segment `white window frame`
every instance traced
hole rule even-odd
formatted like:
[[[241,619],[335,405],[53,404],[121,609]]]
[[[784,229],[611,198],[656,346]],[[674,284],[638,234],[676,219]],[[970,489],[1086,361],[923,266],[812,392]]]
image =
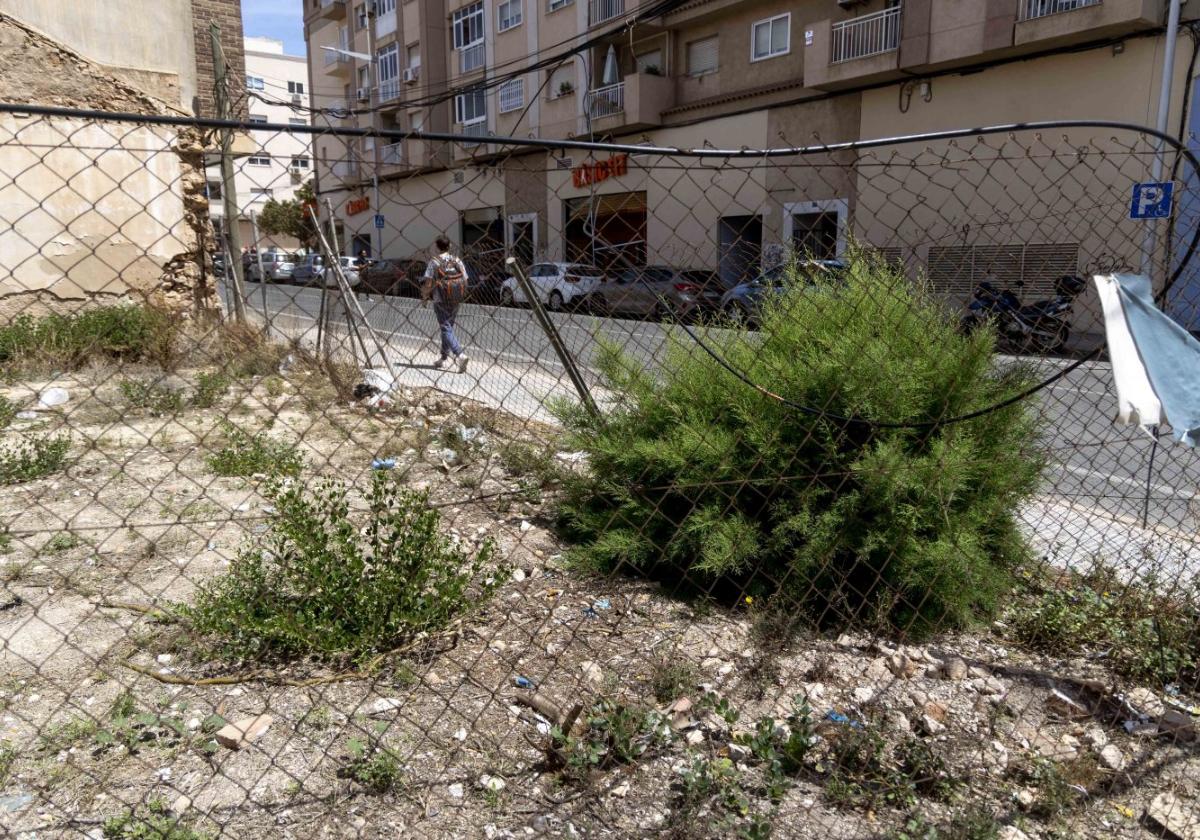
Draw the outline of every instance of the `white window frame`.
[[[375,16],[380,17],[395,12],[397,5],[397,0],[374,0],[375,8]]]
[[[289,168],[299,168],[306,169],[310,168],[310,158],[307,156],[299,155],[297,156],[293,156],[289,165]]]
[[[309,121],[303,118],[292,117],[288,119],[289,125],[294,126],[309,126]]]
[[[247,166],[268,167],[271,165],[271,156],[264,152],[260,152],[259,154],[247,156]]]
[[[251,197],[250,202],[266,201],[273,198],[273,188],[250,187],[250,193]]]
[[[533,241],[533,248],[535,259],[540,250],[538,214],[534,213],[511,214],[507,216],[507,223],[505,227],[505,241],[506,251],[511,252],[513,244],[513,225],[523,223],[532,223]]]
[[[453,48],[458,51],[464,51],[485,41],[485,29],[484,2],[480,1],[457,10],[453,13],[451,27]],[[469,20],[473,18],[478,18],[478,38],[466,42],[464,34],[475,27]]]
[[[567,7],[573,4],[574,0],[547,0],[547,12],[549,13],[554,12]]]
[[[838,229],[835,248],[835,256],[840,259],[845,254],[849,204],[848,199],[826,199],[822,200],[783,203],[783,241],[786,251],[790,253],[793,241],[794,225],[794,216],[799,215],[836,212]]]
[[[269,117],[261,115],[250,114],[248,120],[252,124],[267,124],[269,121]]]
[[[513,29],[523,24],[523,14],[524,0],[501,0],[497,4],[497,32],[500,33]],[[506,20],[502,15],[502,10],[506,7],[510,7],[510,11],[515,5],[516,13],[515,17],[511,15],[507,18],[507,26]]]
[[[454,96],[454,111],[455,123],[464,126],[473,125],[487,121],[487,100],[486,91],[481,87],[477,86]],[[475,116],[470,119],[463,119],[465,112],[464,104],[469,96],[473,98],[478,96],[481,106],[482,114]]]
[[[265,89],[265,79],[262,77],[247,75],[246,78],[246,86],[248,90],[256,90],[261,91]]]
[[[356,28],[361,31],[369,26],[370,17],[367,3],[363,2],[356,5],[354,12],[356,24]]]
[[[498,86],[498,107],[499,113],[507,113],[519,110],[525,106],[524,89],[524,77],[519,77],[507,81]],[[506,108],[506,91],[508,95],[508,104]],[[512,92],[516,92],[514,103]]]
[[[791,45],[791,13],[787,12],[754,22],[751,27],[750,50],[750,59],[752,63],[767,60],[789,54]],[[785,48],[778,52],[770,52],[770,45],[771,39],[769,33],[768,42],[768,53],[757,57],[755,53],[756,30],[763,25],[771,26],[770,32],[773,33],[774,24],[781,20],[785,20],[785,30],[787,35]]]
[[[697,78],[719,72],[720,63],[719,53],[720,43],[720,38],[719,34],[713,34],[686,43],[684,50],[684,60],[686,64],[685,71],[688,77],[693,78]],[[716,57],[716,62],[712,68],[699,72],[693,72],[690,62],[690,49],[692,45],[711,40],[717,42]]]

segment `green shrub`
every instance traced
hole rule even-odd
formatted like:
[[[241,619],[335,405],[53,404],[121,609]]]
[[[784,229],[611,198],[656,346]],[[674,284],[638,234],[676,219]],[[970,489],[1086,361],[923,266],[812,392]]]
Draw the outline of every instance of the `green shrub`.
[[[169,807],[160,799],[151,799],[143,813],[131,811],[122,816],[108,819],[102,824],[102,836],[108,840],[209,840],[212,835],[196,831],[183,824],[180,818],[171,814]]]
[[[231,383],[230,377],[221,371],[203,372],[197,374],[195,391],[191,401],[193,406],[197,408],[212,408],[228,393]]]
[[[280,476],[297,476],[305,463],[296,445],[272,438],[265,429],[251,434],[225,421],[222,425],[227,444],[207,459],[208,466],[216,475],[230,477],[260,474]]]
[[[57,435],[27,435],[14,442],[8,442],[0,447],[0,485],[10,485],[35,480],[60,470],[65,464],[70,445],[70,437],[66,433]]]
[[[36,319],[29,315],[21,315],[0,328],[0,365],[7,367],[31,365],[50,366],[60,369],[74,369],[93,359],[99,358],[129,361],[149,361],[168,367],[175,359],[178,322],[166,313],[150,307],[134,305],[120,305],[89,309],[70,315],[55,314]]]
[[[18,410],[16,405],[6,397],[0,396],[0,429],[7,428],[15,418],[16,414]]]
[[[1030,451],[1036,432],[1035,418],[1022,402],[961,423],[936,428],[894,429],[840,421],[799,411],[742,383],[686,338],[676,339],[655,374],[611,346],[602,350],[600,364],[606,387],[620,398],[615,408],[599,419],[576,407],[559,407],[572,447],[590,453],[591,475],[569,479],[560,521],[564,535],[576,543],[569,557],[585,567],[608,572],[623,566],[677,583],[682,575],[708,589],[715,582],[732,583],[727,592],[778,593],[825,624],[867,621],[914,633],[963,626],[993,613],[1028,551],[1015,524],[1014,511],[1034,490],[1043,464]],[[994,367],[991,335],[959,336],[955,325],[929,293],[870,255],[855,254],[844,281],[806,285],[794,277],[780,294],[765,300],[761,334],[750,337],[725,329],[704,332],[706,345],[749,379],[802,406],[870,421],[923,422],[991,406],[1028,386],[1028,373],[1011,365]]]
[[[365,741],[358,738],[350,738],[347,746],[351,759],[339,772],[340,776],[351,779],[371,793],[382,794],[396,789],[402,781],[401,760],[395,752],[381,743],[379,737],[373,737]]]
[[[1144,684],[1194,684],[1200,676],[1200,605],[1194,598],[1170,598],[1153,593],[1153,587],[1123,583],[1112,568],[1098,567],[1086,574],[1049,582],[1040,581],[1034,596],[1015,605],[1005,617],[1022,645],[1058,656],[1083,655],[1103,652],[1105,660],[1116,674]]]
[[[352,515],[346,486],[330,479],[317,482],[311,492],[292,482],[268,487],[267,494],[278,511],[261,543],[247,544],[225,575],[203,586],[193,605],[180,607],[184,617],[198,635],[201,648],[218,655],[241,659],[289,659],[311,656],[327,660],[360,659],[391,650],[422,632],[436,631],[489,596],[501,574],[483,581],[483,572],[495,553],[493,544],[486,541],[473,558],[440,531],[440,514],[428,506],[428,497],[405,489],[398,475],[376,471],[366,495],[367,511]]]
[[[182,392],[157,382],[144,380],[126,379],[118,384],[127,406],[132,409],[147,411],[154,415],[170,415],[180,412],[184,406],[184,396]]]
[[[655,710],[627,705],[602,697],[584,712],[585,725],[576,733],[566,733],[557,728],[552,730],[553,745],[565,762],[565,771],[569,777],[582,782],[592,770],[602,770],[620,764],[627,764],[653,753],[657,749],[670,743],[673,734],[661,715]]]

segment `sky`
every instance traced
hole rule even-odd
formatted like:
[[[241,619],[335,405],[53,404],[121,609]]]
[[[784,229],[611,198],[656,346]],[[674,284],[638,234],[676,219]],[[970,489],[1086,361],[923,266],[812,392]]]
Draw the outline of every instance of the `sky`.
[[[305,57],[306,51],[303,33],[303,0],[242,0],[243,29],[245,36],[263,36],[283,40],[286,54]]]

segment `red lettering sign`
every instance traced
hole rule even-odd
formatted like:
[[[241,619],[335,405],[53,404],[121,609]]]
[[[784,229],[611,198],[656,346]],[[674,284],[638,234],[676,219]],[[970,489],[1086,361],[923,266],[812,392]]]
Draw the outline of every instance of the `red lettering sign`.
[[[627,174],[627,154],[621,153],[611,156],[608,160],[591,162],[584,162],[572,170],[572,179],[575,187],[580,188],[606,180],[611,177],[618,177]]]
[[[349,216],[356,215],[370,209],[370,202],[369,197],[364,196],[359,198],[353,199],[347,202],[346,207],[346,214]]]

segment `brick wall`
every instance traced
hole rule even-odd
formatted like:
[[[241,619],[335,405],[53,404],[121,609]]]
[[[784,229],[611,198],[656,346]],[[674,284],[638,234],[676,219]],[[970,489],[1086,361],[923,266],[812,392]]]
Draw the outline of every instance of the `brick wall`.
[[[198,116],[213,117],[217,116],[214,88],[214,67],[209,25],[214,22],[220,27],[221,42],[228,67],[228,84],[234,115],[244,117],[247,112],[245,100],[245,73],[241,0],[192,0],[198,82],[196,111]]]

